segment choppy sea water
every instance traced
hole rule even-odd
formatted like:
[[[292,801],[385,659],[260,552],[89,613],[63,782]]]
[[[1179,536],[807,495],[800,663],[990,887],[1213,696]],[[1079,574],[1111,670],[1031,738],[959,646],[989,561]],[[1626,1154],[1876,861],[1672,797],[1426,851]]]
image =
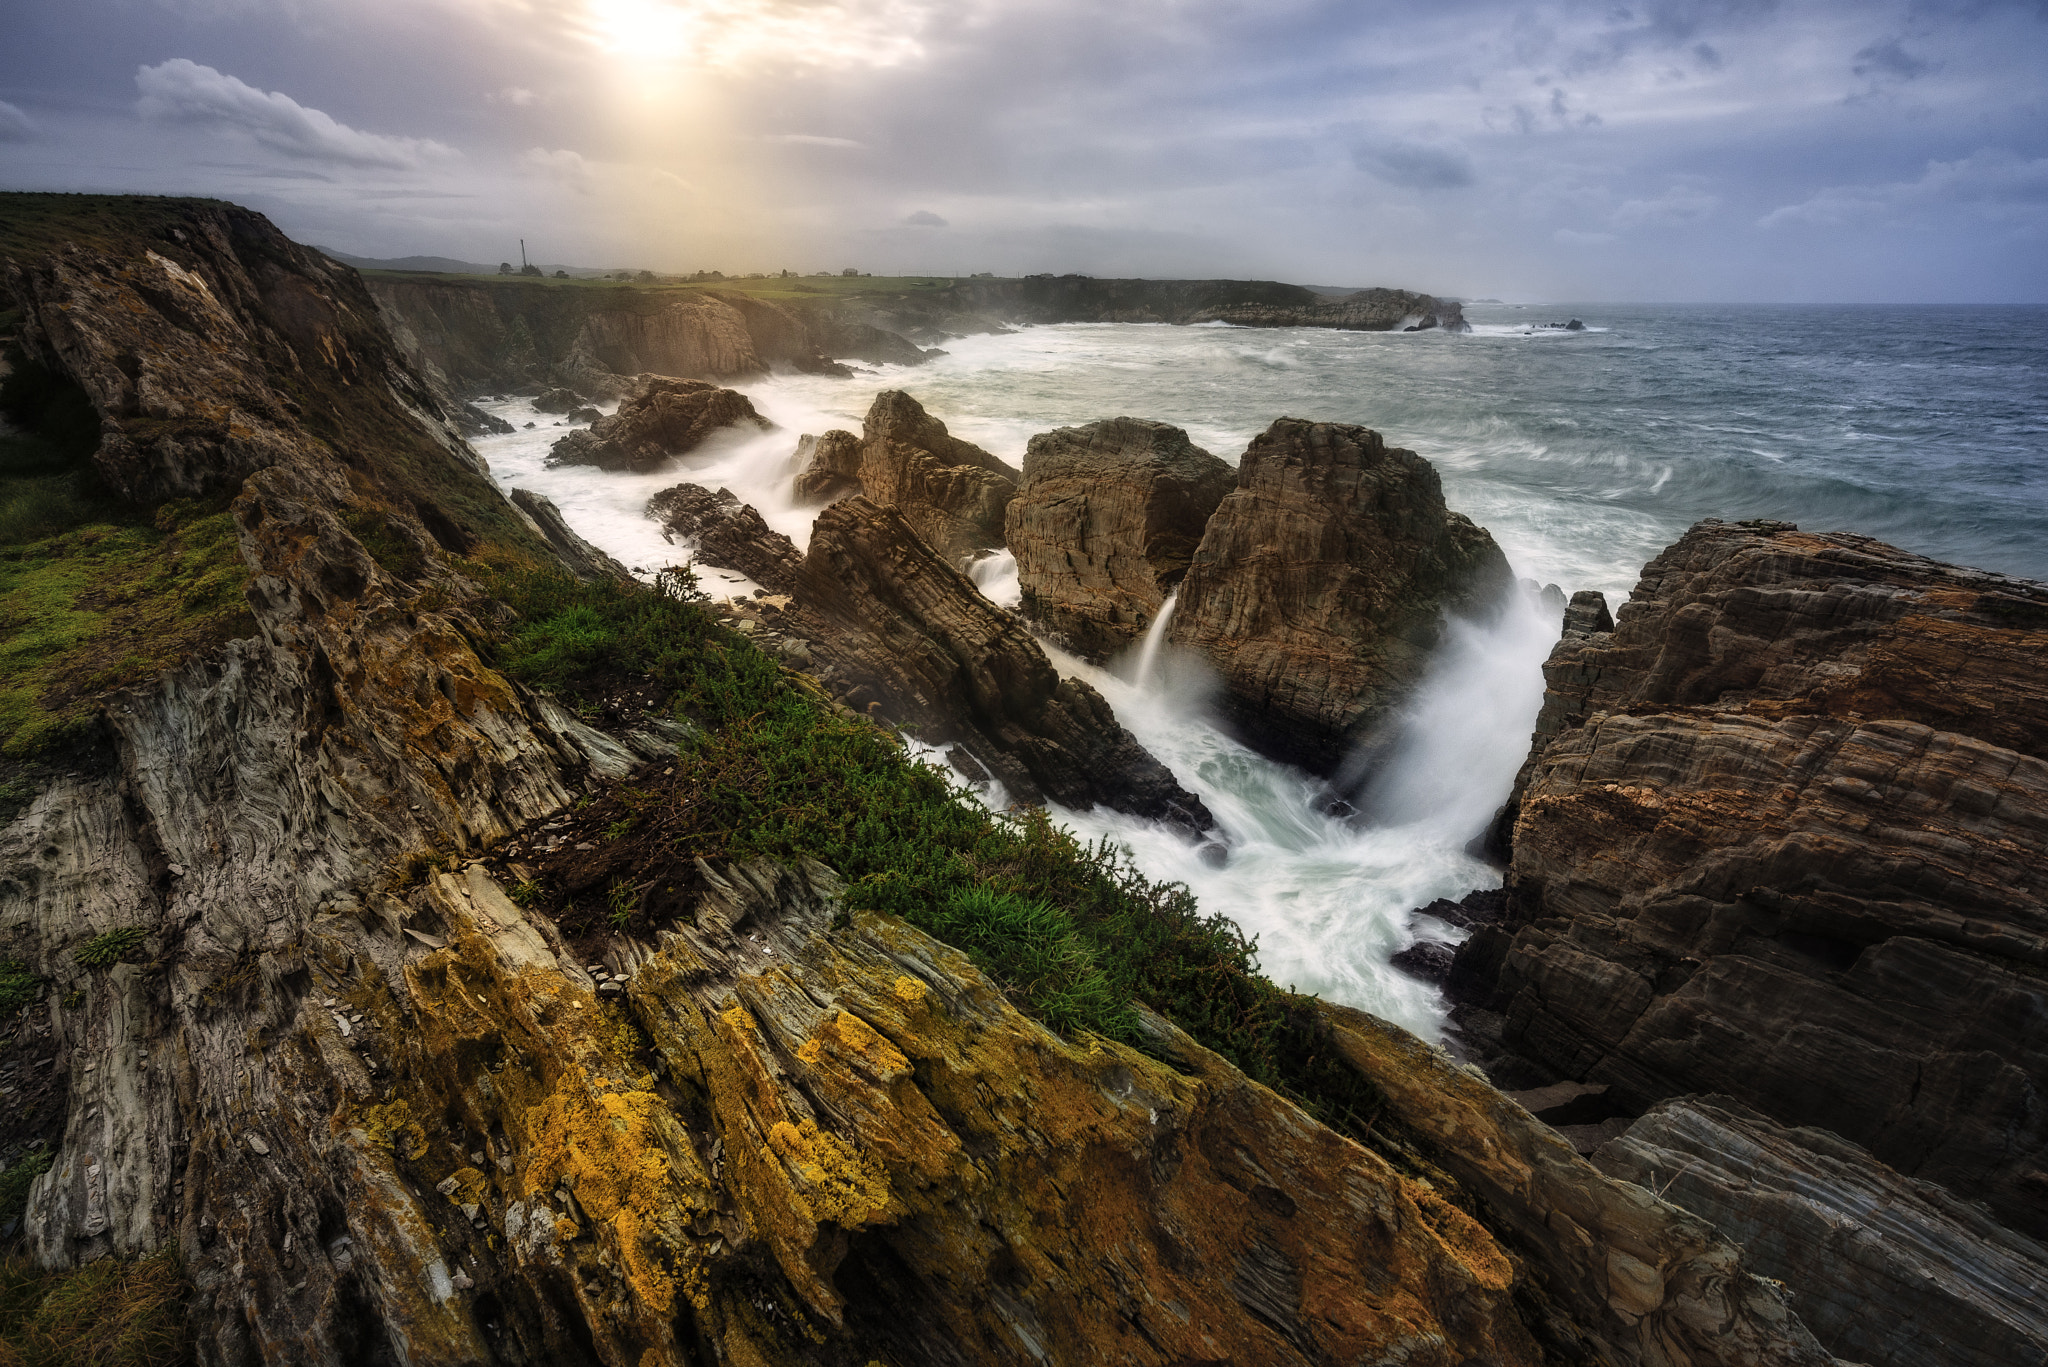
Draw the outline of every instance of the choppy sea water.
[[[1778,517],[1815,530],[1856,531],[1943,559],[2048,580],[2048,308],[1469,306],[1472,335],[1073,324],[947,342],[948,355],[919,368],[882,367],[849,379],[788,375],[739,385],[779,430],[730,440],[658,476],[544,468],[546,448],[565,431],[518,399],[483,404],[528,429],[476,442],[502,482],[547,494],[582,534],[645,573],[684,558],[639,511],[650,493],[680,480],[730,488],[803,545],[812,514],[787,499],[797,435],[840,427],[856,432],[876,390],[906,388],[956,433],[1017,464],[1032,433],[1118,414],[1165,420],[1233,464],[1251,438],[1280,415],[1365,424],[1433,461],[1449,503],[1491,531],[1521,575],[1569,590],[1599,588],[1618,607],[1647,560],[1701,517]],[[1099,687],[1123,721],[1218,817],[1231,853],[1220,868],[1165,831],[1103,811],[1062,814],[1080,834],[1120,839],[1149,874],[1188,881],[1204,903],[1258,937],[1262,964],[1277,981],[1376,1012],[1433,1036],[1442,1016],[1434,991],[1388,967],[1387,957],[1414,940],[1408,909],[1499,880],[1463,849],[1503,798],[1526,745],[1557,624],[1520,602],[1488,629],[1455,623],[1399,734],[1367,826],[1323,814],[1319,781],[1249,753],[1209,720],[1204,671],[1167,653],[1140,685],[1134,658],[1104,671],[1054,656]],[[990,596],[1014,602],[1015,570],[1000,556],[974,569]],[[1564,334],[1531,326],[1576,316],[1589,330]],[[745,582],[706,571],[711,591],[746,591]]]

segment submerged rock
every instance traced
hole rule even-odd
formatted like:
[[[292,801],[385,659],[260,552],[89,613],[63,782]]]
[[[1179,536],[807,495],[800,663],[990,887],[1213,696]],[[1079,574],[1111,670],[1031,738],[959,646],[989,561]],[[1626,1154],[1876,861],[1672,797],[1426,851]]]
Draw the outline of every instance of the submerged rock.
[[[656,377],[637,394],[623,402],[617,412],[594,422],[589,429],[569,433],[556,442],[547,459],[550,465],[577,464],[615,471],[650,474],[694,450],[715,433],[730,428],[769,430],[773,425],[759,415],[746,395],[702,381]]]
[[[1117,722],[1107,703],[1087,683],[1061,678],[1019,619],[983,598],[966,576],[939,557],[899,512],[854,495],[820,513],[796,585],[800,627],[837,694],[857,705],[873,704],[890,721],[907,726],[928,743],[959,746],[1003,782],[1013,799],[1029,802],[1048,800],[1079,808],[1101,805],[1201,831],[1213,824],[1207,810]]]
[[[1229,464],[1192,444],[1183,431],[1163,423],[1118,417],[1034,436],[1026,449],[1022,483],[1007,510],[1005,538],[1017,561],[1023,613],[1070,643],[1083,657],[1100,662],[1141,637],[1191,563],[1208,519],[1236,481]]]
[[[879,393],[864,420],[859,476],[862,493],[874,504],[896,509],[910,526],[950,564],[960,564],[982,552],[1003,546],[1005,510],[1016,489],[1019,472],[979,447],[950,435],[942,421],[930,416],[914,399],[899,390]]]
[[[698,556],[711,564],[739,571],[773,593],[789,593],[803,558],[789,537],[769,528],[756,510],[722,487],[714,493],[698,485],[683,483],[653,495],[646,506],[647,514],[661,524],[666,538],[681,537],[696,546]]]
[[[1609,632],[1569,630],[1544,667],[1547,689],[1532,751],[1511,806],[1510,917],[1461,946],[1457,974],[1469,999],[1503,1014],[1506,1045],[1559,1075],[1609,1083],[1634,1112],[1668,1096],[1711,1092],[1732,1096],[1785,1124],[1828,1128],[1912,1177],[1938,1182],[2036,1238],[2048,1232],[2048,1038],[2018,1022],[2048,1018],[2048,677],[2048,586],[1941,564],[1859,536],[1806,534],[1784,523],[1722,524],[1699,524],[1651,563]]]
[[[1223,678],[1225,716],[1254,746],[1323,775],[1337,770],[1420,678],[1447,614],[1489,613],[1515,583],[1504,557],[1487,532],[1445,507],[1435,469],[1413,452],[1387,447],[1378,433],[1363,428],[1282,418],[1252,442],[1238,468],[1236,485],[1212,515],[1181,588],[1168,639],[1203,653]]]
[[[1933,1186],[1902,1177],[1858,1147],[1822,1130],[1784,1128],[1725,1097],[1686,1097],[1662,1103],[1592,1156],[1602,1172],[1644,1186],[1696,1214],[1745,1247],[1753,1271],[1797,1286],[1801,1319],[1844,1358],[1871,1363],[1937,1363],[1944,1367],[1994,1367],[2048,1361],[2048,1309],[2038,1291],[2048,1276],[2048,1249],[1999,1225],[1981,1207],[1958,1200]]]

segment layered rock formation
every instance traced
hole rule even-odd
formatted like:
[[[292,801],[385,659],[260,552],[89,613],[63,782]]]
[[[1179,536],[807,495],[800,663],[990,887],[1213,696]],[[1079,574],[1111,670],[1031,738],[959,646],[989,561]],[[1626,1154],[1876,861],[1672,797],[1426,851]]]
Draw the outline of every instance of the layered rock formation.
[[[1786,524],[1705,522],[1653,561],[1610,632],[1572,631],[1546,664],[1547,693],[1513,817],[1508,921],[1477,933],[1460,951],[1459,975],[1504,1015],[1505,1044],[1559,1075],[1605,1083],[1632,1109],[1678,1094],[1719,1092],[1787,1124],[1819,1126],[1864,1146],[1900,1172],[1986,1202],[2001,1220],[2036,1237],[2048,1232],[2048,1040],[2034,1024],[2048,1015],[2048,719],[2048,587],[1930,561],[1862,537],[1804,533]]]
[[[774,593],[789,593],[803,558],[789,538],[769,528],[756,510],[722,487],[715,492],[684,482],[650,497],[645,511],[661,525],[666,539],[682,538],[694,546],[698,557],[712,564],[739,571]]]
[[[1982,1208],[1957,1200],[1931,1185],[1903,1178],[1859,1148],[1821,1130],[1784,1128],[1724,1098],[1689,1098],[1661,1104],[1593,1156],[1601,1171],[1650,1189],[1713,1223],[1724,1236],[1741,1242],[1754,1271],[1797,1285],[1800,1316],[1821,1342],[1841,1357],[1869,1363],[1938,1363],[1948,1367],[1991,1367],[2048,1361],[2048,1309],[2041,1296],[2048,1249],[1997,1224]]]
[[[553,445],[547,463],[588,465],[605,470],[650,474],[694,450],[715,433],[728,428],[770,430],[773,426],[756,412],[747,396],[703,381],[655,377],[611,415],[597,420],[587,429],[569,433]]]
[[[573,532],[552,500],[524,489],[514,489],[509,492],[510,501],[530,518],[536,528],[561,560],[578,578],[588,582],[602,579],[627,580],[632,576],[616,559]]]
[[[854,705],[874,704],[892,722],[910,727],[925,741],[962,748],[1022,802],[1054,801],[1080,809],[1100,804],[1200,831],[1213,824],[1205,808],[1117,722],[1107,703],[1083,681],[1061,678],[1019,620],[983,598],[966,576],[941,559],[901,514],[856,495],[831,506],[818,517],[796,586],[800,629],[835,692]]]
[[[950,563],[958,564],[1003,544],[1005,513],[1020,473],[981,448],[953,436],[914,399],[899,390],[879,393],[865,418],[860,449],[859,480],[861,491],[875,504],[896,509],[910,526]],[[845,460],[844,443],[820,441],[819,456],[805,475],[817,473],[805,487],[825,487],[825,476],[841,474]],[[820,459],[840,462],[835,466],[819,465]]]
[[[1237,481],[1229,464],[1193,445],[1183,431],[1163,423],[1117,417],[1033,436],[1023,461],[1023,481],[1007,510],[1005,539],[1017,562],[1024,614],[1072,644],[1084,657],[1100,661],[1128,646],[1144,632],[1191,564],[1209,517]]]
[[[1505,558],[1486,532],[1445,507],[1435,469],[1414,453],[1386,446],[1379,434],[1364,428],[1281,418],[1251,443],[1238,469],[1236,485],[1212,515],[1181,588],[1168,639],[1204,653],[1225,681],[1225,715],[1252,744],[1322,774],[1337,769],[1420,676],[1447,614],[1488,613],[1514,583]]]
[[[793,486],[794,498],[801,503],[825,504],[861,490],[860,472],[862,453],[860,438],[849,432],[833,429],[818,437],[807,434],[801,438],[795,460],[799,468]]]
[[[1368,289],[1335,298],[1301,286],[1268,281],[1099,279],[1077,275],[1037,275],[1014,280],[968,280],[923,301],[924,307],[1015,322],[1123,322],[1187,324],[1220,321],[1255,327],[1315,327],[1383,331],[1419,326],[1430,318],[1449,331],[1469,330],[1458,302],[1404,290]]]

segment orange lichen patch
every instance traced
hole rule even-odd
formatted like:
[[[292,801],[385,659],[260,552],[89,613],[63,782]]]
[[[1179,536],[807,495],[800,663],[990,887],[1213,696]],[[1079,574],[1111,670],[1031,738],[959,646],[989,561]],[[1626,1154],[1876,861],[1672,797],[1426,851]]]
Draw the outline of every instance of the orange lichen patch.
[[[452,1185],[446,1194],[449,1201],[456,1205],[484,1203],[488,1196],[489,1186],[487,1176],[476,1167],[466,1166],[455,1171],[448,1180]]]
[[[557,1216],[554,1225],[555,1240],[560,1243],[567,1243],[576,1239],[582,1232],[580,1226],[572,1219],[566,1216]]]
[[[628,1282],[643,1305],[649,1309],[664,1314],[672,1309],[677,1291],[677,1279],[667,1264],[665,1242],[658,1231],[635,1209],[628,1207],[620,1210],[612,1221]]]
[[[736,1002],[721,1013],[721,1018],[729,1028],[737,1032],[753,1032],[756,1027],[752,1016]]]
[[[929,994],[925,984],[918,980],[905,975],[896,977],[891,988],[893,995],[908,1005],[916,1005],[923,1002]]]
[[[780,1121],[769,1130],[768,1147],[795,1177],[799,1199],[812,1221],[833,1223],[848,1229],[858,1228],[886,1210],[891,1200],[890,1184],[879,1164],[836,1136],[821,1130],[808,1117],[797,1124]]]
[[[889,1080],[911,1071],[909,1061],[899,1049],[859,1017],[842,1010],[838,1015],[822,1026],[812,1041],[831,1048],[833,1053],[861,1070],[881,1080]]]
[[[656,1123],[666,1112],[666,1106],[651,1091],[603,1090],[604,1080],[596,1078],[597,1088],[585,1094],[560,1089],[526,1112],[525,1125],[531,1149],[524,1180],[525,1195],[536,1198],[561,1183],[572,1187],[583,1210],[596,1222],[611,1224],[628,1282],[646,1310],[665,1315],[673,1306],[677,1280],[668,1265],[669,1242],[654,1222],[656,1214],[674,1209],[678,1196]],[[569,1221],[557,1220],[557,1237],[573,1240],[576,1231]]]
[[[1503,1290],[1512,1284],[1515,1275],[1512,1265],[1488,1231],[1466,1212],[1445,1199],[1429,1185],[1403,1178],[1403,1191],[1419,1210],[1426,1226],[1446,1252],[1482,1286],[1490,1290]]]
[[[819,1038],[813,1037],[804,1042],[797,1051],[798,1058],[807,1064],[814,1065],[818,1064],[823,1056],[823,1047]]]
[[[371,1143],[409,1161],[416,1161],[427,1153],[429,1146],[424,1128],[414,1119],[409,1105],[403,1098],[384,1105],[366,1107],[357,1113],[356,1122]]]

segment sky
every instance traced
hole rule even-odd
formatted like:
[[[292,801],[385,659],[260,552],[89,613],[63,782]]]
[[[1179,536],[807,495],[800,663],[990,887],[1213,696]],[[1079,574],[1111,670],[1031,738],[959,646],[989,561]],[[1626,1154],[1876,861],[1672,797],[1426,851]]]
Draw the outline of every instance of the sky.
[[[1077,272],[1108,276],[1267,278],[1517,300],[2048,303],[2048,0],[1679,0],[1610,4],[1348,0],[140,0],[0,0],[0,188],[205,194],[257,207],[294,238],[361,255],[517,260],[519,239],[543,263],[672,271]]]

